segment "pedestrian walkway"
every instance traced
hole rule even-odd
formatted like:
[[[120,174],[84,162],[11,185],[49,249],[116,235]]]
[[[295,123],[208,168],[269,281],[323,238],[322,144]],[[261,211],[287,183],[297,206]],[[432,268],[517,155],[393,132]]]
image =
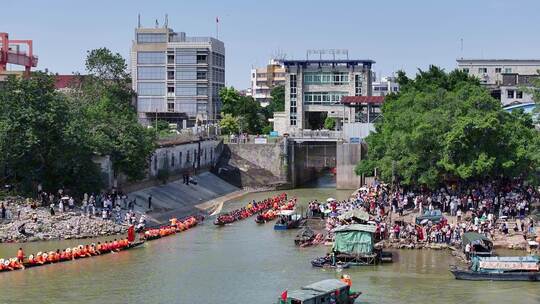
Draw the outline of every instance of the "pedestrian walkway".
[[[148,212],[149,219],[159,222],[164,222],[173,216],[180,218],[186,216],[201,212],[202,211],[195,206],[216,198],[239,190],[240,189],[229,184],[213,174],[208,172],[204,172],[194,177],[197,183],[196,185],[192,184],[188,185],[183,184],[181,179],[163,185],[151,187],[136,191],[128,194],[128,201],[136,199],[136,203],[135,210],[141,212]],[[152,194],[152,207],[150,211],[148,208],[148,197]]]

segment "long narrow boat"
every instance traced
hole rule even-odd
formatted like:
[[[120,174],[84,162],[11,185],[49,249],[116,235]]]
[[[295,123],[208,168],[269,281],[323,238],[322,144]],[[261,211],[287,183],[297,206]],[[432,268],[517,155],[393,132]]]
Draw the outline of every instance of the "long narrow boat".
[[[480,257],[476,256],[472,258],[470,269],[460,269],[455,266],[451,266],[450,270],[457,280],[493,281],[540,281],[540,257],[536,256],[510,257]]]
[[[461,280],[486,281],[540,281],[540,272],[525,272],[521,271],[517,272],[506,272],[498,273],[484,272],[480,272],[469,270],[463,270],[456,268],[450,269],[451,273],[455,276],[456,279]]]
[[[56,262],[50,262],[48,261],[42,264],[40,263],[34,263],[24,262],[23,264],[24,268],[10,270],[8,269],[4,269],[0,270],[0,272],[9,272],[31,268],[39,267],[53,264],[57,264],[77,260],[89,258],[91,257],[83,257],[85,258],[78,258],[65,260],[61,260]],[[142,240],[129,244],[128,246],[118,250],[109,250],[101,252],[100,254],[91,256],[92,257],[95,257],[105,255],[114,252],[119,252],[129,250],[140,246],[144,244],[146,240]]]

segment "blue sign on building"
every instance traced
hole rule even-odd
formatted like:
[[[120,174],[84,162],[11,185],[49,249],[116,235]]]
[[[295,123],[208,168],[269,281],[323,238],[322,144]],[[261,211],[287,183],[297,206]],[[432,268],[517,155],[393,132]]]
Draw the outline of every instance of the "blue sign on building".
[[[351,137],[349,142],[352,143],[360,143],[360,138],[358,137]]]
[[[276,131],[271,131],[269,135],[272,137],[277,137],[278,136],[278,132]]]

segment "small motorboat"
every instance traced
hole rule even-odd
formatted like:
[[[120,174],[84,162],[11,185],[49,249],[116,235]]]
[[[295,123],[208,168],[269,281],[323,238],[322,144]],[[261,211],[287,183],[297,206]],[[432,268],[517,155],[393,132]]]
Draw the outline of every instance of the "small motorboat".
[[[293,210],[283,210],[277,213],[278,216],[278,220],[274,226],[274,230],[281,230],[296,229],[305,224],[306,219],[301,216],[303,215],[298,214]]]

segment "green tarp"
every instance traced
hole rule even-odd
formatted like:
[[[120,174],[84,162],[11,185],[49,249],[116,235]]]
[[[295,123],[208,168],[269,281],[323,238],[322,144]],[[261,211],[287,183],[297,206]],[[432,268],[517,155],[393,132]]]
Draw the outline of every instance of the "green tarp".
[[[334,252],[338,252],[357,255],[370,254],[373,252],[373,235],[372,228],[367,225],[348,225],[350,226],[341,227],[335,230],[335,239],[333,249]]]

